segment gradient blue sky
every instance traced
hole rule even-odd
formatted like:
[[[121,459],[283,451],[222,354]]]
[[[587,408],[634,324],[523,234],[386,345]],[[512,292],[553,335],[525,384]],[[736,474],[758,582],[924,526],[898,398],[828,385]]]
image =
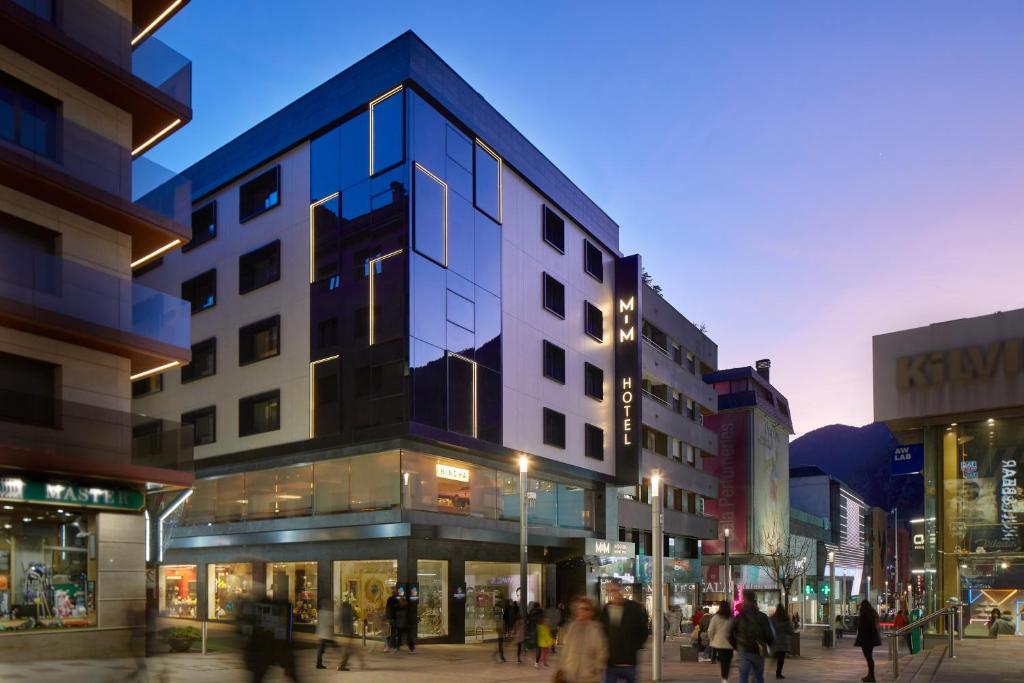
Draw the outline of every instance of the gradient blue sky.
[[[718,342],[720,367],[750,364],[770,356],[774,383],[790,397],[797,434],[837,421],[857,425],[871,421],[871,335],[1024,305],[1024,2],[805,2],[765,3],[683,2],[640,4],[589,2],[350,2],[194,0],[157,36],[193,60],[194,121],[148,155],[178,171],[407,29],[412,29],[621,225],[621,250],[642,253],[645,265],[673,304]]]

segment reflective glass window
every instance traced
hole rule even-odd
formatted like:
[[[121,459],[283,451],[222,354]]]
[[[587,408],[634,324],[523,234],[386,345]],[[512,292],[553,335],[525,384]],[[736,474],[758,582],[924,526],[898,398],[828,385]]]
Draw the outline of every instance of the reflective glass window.
[[[475,436],[475,375],[474,366],[472,362],[458,356],[449,354],[448,359],[448,430],[470,436]]]
[[[5,139],[34,153],[54,160],[58,159],[60,133],[62,121],[61,103],[48,95],[7,74],[0,72],[0,139]]]
[[[334,600],[337,607],[335,618],[335,633],[339,633],[346,613],[358,615],[360,626],[365,625],[366,636],[372,638],[385,638],[389,633],[390,625],[386,612],[386,603],[392,592],[398,585],[398,559],[384,559],[386,560],[338,561],[333,562],[333,588]]]
[[[209,406],[182,414],[180,420],[183,426],[187,425],[192,427],[193,433],[192,443],[196,446],[210,444],[216,441],[216,406]]]
[[[562,528],[585,529],[593,529],[594,513],[594,491],[576,486],[557,484],[558,526]]]
[[[279,205],[280,201],[280,166],[278,165],[239,186],[239,222],[243,223]]]
[[[447,265],[447,207],[446,198],[447,188],[438,177],[418,163],[415,168],[414,181],[414,237],[416,250],[420,253],[443,266]]]
[[[450,193],[448,197],[448,265],[449,271],[457,273],[471,281],[475,279],[476,262],[475,253],[476,232],[475,223],[475,216],[477,212],[472,208],[470,201],[459,196]]]
[[[501,235],[500,226],[480,212],[475,210],[475,219],[476,228],[474,250],[475,248],[474,280],[476,284],[499,296],[501,295]]]
[[[181,288],[181,298],[190,303],[191,311],[193,315],[204,310],[211,308],[216,304],[217,293],[216,282],[216,270],[212,269],[182,283]]]
[[[501,177],[500,162],[496,155],[478,141],[474,146],[474,205],[500,224],[502,220],[501,209]]]
[[[566,355],[564,349],[546,340],[542,341],[543,365],[543,375],[548,378],[561,384],[565,384],[565,361]]]
[[[191,350],[191,362],[181,367],[180,380],[183,384],[191,381],[216,374],[216,338],[211,338],[192,345]]]
[[[280,259],[281,245],[280,240],[275,240],[269,244],[239,257],[239,293],[244,294],[277,281],[280,279]]]
[[[316,624],[318,620],[318,588],[317,584],[318,570],[318,562],[276,562],[266,564],[266,596],[268,600],[274,600],[292,605],[293,623],[298,624]]]
[[[498,444],[502,444],[502,392],[501,375],[497,372],[478,365],[477,370],[477,438]]]
[[[239,436],[242,437],[280,429],[280,390],[274,390],[262,394],[243,398],[239,400]]]
[[[519,475],[502,472],[498,472],[498,482],[499,494],[501,498],[501,505],[499,511],[499,515],[501,519],[519,521]]]
[[[585,322],[585,330],[586,334],[599,341],[603,341],[603,313],[601,309],[589,302],[584,302],[585,312],[584,320]]]
[[[474,330],[474,302],[449,289],[446,294],[447,310],[447,320],[460,326],[471,332]]]
[[[404,157],[404,89],[371,104],[370,118],[373,174],[379,173],[401,162]]]
[[[446,396],[446,365],[445,354],[442,349],[414,338],[411,342],[411,367],[413,398],[412,404],[414,421],[447,430],[446,406],[447,402],[441,399]]]
[[[239,365],[245,365],[270,358],[280,354],[280,315],[271,317],[242,327],[239,331]]]
[[[341,428],[341,408],[340,395],[341,367],[339,357],[327,360],[322,360],[312,365],[313,397],[312,432],[311,436],[325,436],[339,433]]]
[[[565,318],[565,288],[563,284],[545,272],[543,275],[543,305],[548,311],[561,318]]]
[[[13,354],[0,353],[0,419],[32,425],[55,427],[59,426],[60,366],[43,361]]]
[[[301,465],[299,466],[252,471],[245,473],[245,497],[247,501],[246,519],[266,519],[282,517],[305,516],[312,513],[313,503],[313,465]]]
[[[139,398],[159,392],[163,390],[163,374],[156,374],[132,382],[132,398]]]
[[[565,415],[561,413],[548,408],[543,408],[543,442],[548,445],[564,449],[566,444],[565,437]]]
[[[499,298],[479,287],[475,287],[475,328],[476,350],[475,359],[479,365],[497,370],[501,370],[501,303]]]
[[[197,599],[198,569],[197,565],[160,565],[158,579],[158,608],[160,616],[179,618],[196,618]]]
[[[584,373],[585,385],[585,394],[590,397],[599,400],[603,400],[604,392],[603,382],[604,380],[604,374],[601,368],[585,361]]]
[[[341,221],[340,210],[341,198],[337,196],[321,202],[312,207],[310,218],[312,222],[311,231],[313,244],[311,281],[315,282],[340,274],[340,237]]]
[[[522,596],[518,563],[509,563],[466,560],[465,565],[466,596],[465,603],[465,632],[467,641],[480,641],[497,638],[497,625],[501,623],[500,612],[504,605],[512,601],[526,602],[543,601],[543,565],[530,563],[527,568],[527,586],[526,595]]]
[[[410,93],[412,121],[410,127],[411,131],[410,158],[430,169],[442,179],[446,179],[446,128],[449,127],[444,117],[416,93]]]
[[[464,169],[471,172],[473,163],[472,154],[473,144],[468,137],[467,137],[450,124],[446,125],[446,150],[447,156]]]
[[[584,271],[599,281],[603,283],[603,255],[600,249],[588,240],[584,239]]]
[[[419,593],[417,637],[422,638],[442,637],[448,634],[448,562],[444,560],[421,560],[417,560],[417,580]]]
[[[181,248],[182,252],[187,252],[207,242],[212,240],[216,237],[217,227],[216,201],[212,201],[192,213],[191,222],[192,237],[190,242]]]
[[[340,169],[338,189],[344,190],[366,179],[369,175],[369,112],[363,112],[339,125],[339,151]]]
[[[342,188],[340,177],[341,160],[340,155],[340,125],[311,140],[310,147],[310,187],[311,191],[310,202],[317,201],[338,191]]]
[[[604,460],[604,434],[603,429],[590,424],[585,424],[585,453],[586,457],[598,460]]]
[[[411,335],[438,347],[446,347],[446,280],[444,270],[433,262],[414,254],[411,259],[412,273],[410,285],[410,293],[412,298],[411,315]]]
[[[542,480],[528,479],[528,493],[533,495],[528,497],[528,509],[527,516],[529,524],[548,526],[556,526],[557,497],[556,486],[553,482]]]
[[[237,563],[235,564],[212,564],[208,566],[207,575],[208,585],[207,589],[209,618],[216,620],[232,620],[237,618],[241,603],[252,600],[253,580],[251,563]]]
[[[543,240],[550,246],[559,252],[564,254],[565,250],[565,224],[563,219],[559,216],[549,207],[545,205],[542,212],[542,228]]]

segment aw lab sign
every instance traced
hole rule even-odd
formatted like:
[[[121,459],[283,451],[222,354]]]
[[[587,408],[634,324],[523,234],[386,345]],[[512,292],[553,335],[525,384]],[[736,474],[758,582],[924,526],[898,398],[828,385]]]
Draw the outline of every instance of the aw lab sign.
[[[640,458],[641,403],[640,398],[641,370],[641,349],[639,343],[641,328],[641,268],[639,254],[617,259],[615,266],[615,394],[616,478],[624,484],[636,484],[639,480]]]

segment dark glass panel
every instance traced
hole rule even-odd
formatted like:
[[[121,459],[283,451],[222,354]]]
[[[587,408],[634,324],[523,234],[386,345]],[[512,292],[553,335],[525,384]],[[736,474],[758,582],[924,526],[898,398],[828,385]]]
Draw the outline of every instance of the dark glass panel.
[[[190,242],[182,247],[183,252],[191,251],[194,248],[214,239],[216,235],[217,224],[216,201],[213,201],[198,209],[192,213],[191,222],[192,238]]]
[[[543,375],[549,379],[564,384],[565,382],[565,367],[566,355],[564,349],[546,340],[542,341]]]
[[[475,216],[477,212],[473,209],[470,202],[457,194],[448,193],[448,267],[450,272],[458,273],[471,281],[475,280]]]
[[[600,460],[604,460],[604,434],[602,429],[590,424],[585,424],[585,453],[586,457]]]
[[[431,172],[417,165],[414,176],[414,230],[415,248],[418,252],[440,264],[446,265],[446,221],[445,188],[438,180],[431,176]]]
[[[450,158],[446,160],[446,182],[448,183],[450,191],[455,193],[469,201],[472,199],[472,174]]]
[[[473,144],[471,140],[450,124],[446,125],[446,152],[448,157],[462,167],[466,172],[472,172],[472,154]]]
[[[204,408],[188,412],[181,415],[180,420],[183,425],[191,425],[193,429],[192,443],[196,446],[210,444],[216,442],[216,410],[215,406],[209,406]]]
[[[403,361],[390,361],[361,367],[355,370],[355,401],[353,407],[354,426],[357,430],[377,427],[381,425],[398,422],[403,419],[404,385],[404,371],[405,365]]]
[[[314,206],[312,215],[314,239],[313,248],[313,280],[317,281],[340,274],[340,251],[339,247],[340,233],[340,210],[341,200],[339,196]]]
[[[0,353],[0,420],[11,421],[41,426],[58,427],[58,383],[60,366],[38,360],[12,354]]]
[[[499,161],[478,143],[474,147],[475,151],[474,188],[474,200],[475,206],[485,212],[496,221],[501,221],[499,201],[500,192],[499,185]]]
[[[313,436],[322,436],[338,434],[341,428],[340,386],[341,376],[341,368],[339,358],[317,362],[313,367],[314,382],[313,429]]]
[[[330,195],[342,188],[340,177],[341,162],[340,157],[340,128],[336,127],[312,140],[310,152],[311,160],[311,191],[310,202],[316,201]]]
[[[416,339],[411,339],[411,357],[410,370],[412,377],[412,419],[417,422],[443,429],[447,429],[446,408],[446,381],[445,354],[442,349]]]
[[[601,310],[589,302],[585,302],[585,332],[599,341],[603,341],[603,314]]]
[[[156,374],[132,382],[132,398],[138,398],[162,391],[163,387],[163,374]]]
[[[278,430],[280,427],[280,390],[276,390],[258,395],[239,399],[239,437]]]
[[[475,214],[476,231],[475,238],[475,283],[500,297],[501,291],[501,231],[498,225],[477,210]]]
[[[447,320],[465,329],[471,333],[474,329],[474,302],[449,289],[447,292]]]
[[[543,304],[544,308],[561,318],[565,318],[565,289],[563,284],[545,272],[543,275]]]
[[[585,395],[603,401],[604,393],[603,383],[604,379],[604,374],[602,369],[589,363],[585,363]]]
[[[588,240],[584,240],[584,268],[586,272],[594,277],[599,281],[603,282],[603,256],[601,250]]]
[[[564,220],[545,204],[542,211],[542,217],[543,225],[542,229],[544,241],[561,253],[565,253],[565,227]]]
[[[243,294],[267,285],[280,279],[280,239],[275,241],[263,247],[243,255],[239,259],[239,293]]]
[[[378,173],[402,161],[404,157],[404,89],[376,103],[373,108],[373,173]]]
[[[371,225],[368,217],[370,210],[371,184],[369,180],[365,180],[343,191],[341,198],[341,216],[342,232],[345,237]]]
[[[340,167],[338,187],[343,190],[369,177],[369,112],[364,112],[339,125],[339,153]]]
[[[448,431],[474,436],[473,402],[474,398],[473,376],[474,374],[473,363],[453,355],[448,354]]]
[[[280,166],[278,165],[242,184],[239,188],[239,222],[245,222],[279,205],[280,201]]]
[[[59,142],[62,119],[61,112],[61,102],[19,80],[0,72],[0,139],[5,139],[30,151],[55,161],[59,155]]]
[[[378,344],[401,337],[405,334],[405,310],[403,293],[405,288],[405,254],[397,254],[387,258],[376,261],[373,276],[373,318],[372,323],[373,343]]]
[[[414,253],[411,258],[412,262],[412,275],[410,283],[412,300],[411,313],[412,335],[439,348],[445,348],[445,294],[446,290],[444,270],[434,263]]]
[[[239,331],[239,364],[244,365],[280,355],[280,316],[274,316],[242,327]]]
[[[181,367],[180,380],[182,384],[198,379],[216,374],[216,339],[212,338],[192,345],[191,350],[191,362]]]
[[[475,343],[473,333],[457,325],[450,323],[446,323],[446,345],[447,349],[462,354],[473,360]]]
[[[337,317],[330,317],[330,318],[320,321],[317,327],[317,349],[322,352],[334,348],[338,343],[338,321]]]
[[[216,304],[216,270],[210,270],[182,283],[181,288],[181,298],[189,302],[191,306],[191,314],[195,314],[212,307]]]
[[[499,373],[478,365],[477,370],[477,434],[478,438],[494,443],[500,444],[502,440],[502,394],[501,377]]]
[[[560,448],[565,448],[565,415],[545,407],[543,410],[543,442],[548,445],[554,446]]]
[[[410,158],[426,167],[444,180],[446,175],[446,129],[448,125],[443,117],[430,105],[414,93],[410,95],[412,99],[412,116],[411,131],[412,137]]]
[[[501,302],[499,298],[477,286],[476,290],[475,313],[475,330],[476,352],[475,359],[478,364],[500,371],[501,367],[501,335],[502,323]]]

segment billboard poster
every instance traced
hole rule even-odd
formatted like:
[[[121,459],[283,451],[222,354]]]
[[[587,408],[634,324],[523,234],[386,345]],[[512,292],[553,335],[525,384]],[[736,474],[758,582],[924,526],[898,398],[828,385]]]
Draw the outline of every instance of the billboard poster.
[[[752,478],[749,498],[751,506],[753,529],[757,530],[756,537],[750,539],[751,552],[764,552],[772,550],[766,547],[766,543],[785,543],[789,533],[789,433],[773,419],[756,409],[753,413],[753,437]]]
[[[743,412],[717,414],[705,417],[705,425],[719,436],[718,456],[705,459],[705,470],[719,479],[719,498],[705,500],[705,514],[719,520],[720,534],[727,527],[731,530],[730,553],[743,554],[748,553],[748,481],[750,440],[749,435],[749,413]],[[718,539],[702,541],[703,552],[709,554],[720,554],[724,552],[724,544]]]
[[[892,464],[892,475],[907,475],[919,473],[924,469],[924,445],[920,443],[897,446],[893,451],[891,464]]]
[[[1020,523],[1024,518],[1024,484],[1018,474],[1024,454],[1019,446],[999,447],[997,443],[989,447],[974,447],[967,436],[961,435],[959,470],[947,474],[944,484],[946,515],[958,552],[982,553],[989,552],[1024,552]]]

